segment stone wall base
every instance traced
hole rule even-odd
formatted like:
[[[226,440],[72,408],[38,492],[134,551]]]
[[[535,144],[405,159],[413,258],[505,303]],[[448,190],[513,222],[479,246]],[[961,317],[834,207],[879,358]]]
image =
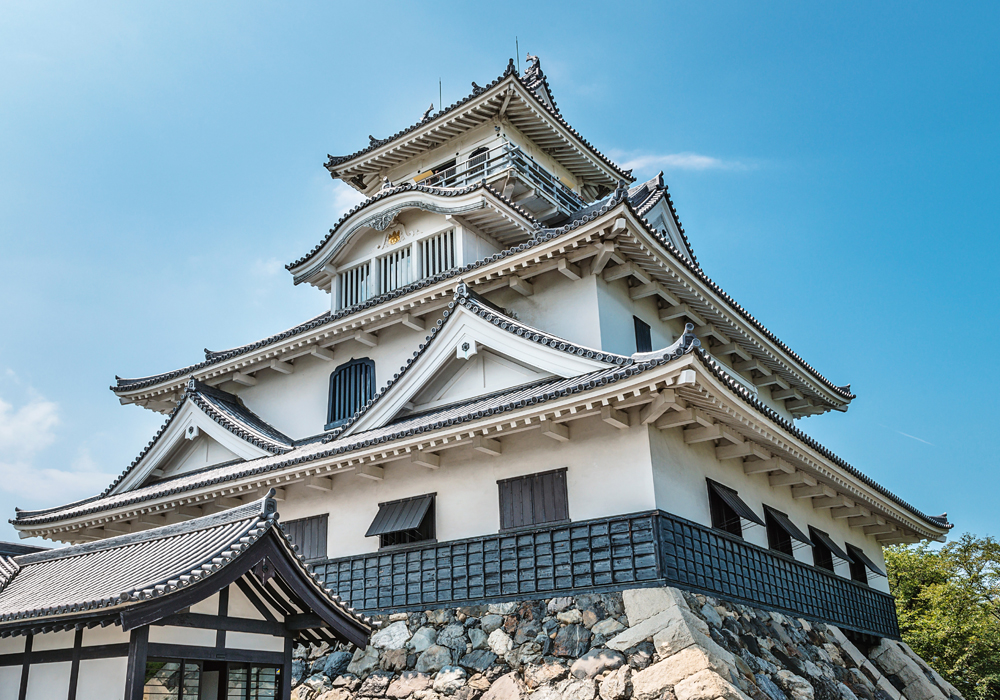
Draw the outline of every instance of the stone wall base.
[[[295,649],[293,672],[293,700],[353,700],[363,698],[430,700],[628,700],[961,700],[961,695],[901,642],[884,639],[865,656],[838,628],[665,587],[388,615],[366,649],[318,647]]]

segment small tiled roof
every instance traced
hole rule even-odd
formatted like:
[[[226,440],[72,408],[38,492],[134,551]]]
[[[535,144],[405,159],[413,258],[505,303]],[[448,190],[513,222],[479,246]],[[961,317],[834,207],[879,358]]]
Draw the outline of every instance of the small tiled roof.
[[[369,146],[350,154],[342,156],[329,156],[325,166],[333,175],[341,164],[354,160],[402,137],[416,130],[426,124],[459,109],[476,98],[482,93],[495,87],[505,80],[509,79],[520,84],[532,95],[536,105],[575,137],[584,148],[596,159],[608,167],[620,177],[629,181],[633,181],[631,171],[623,169],[598,150],[562,117],[561,113],[555,108],[555,101],[551,107],[547,101],[539,96],[536,90],[543,86],[548,92],[548,84],[546,80],[527,79],[518,75],[514,63],[514,59],[510,59],[507,67],[503,74],[483,87],[474,87],[472,94],[433,114],[428,114],[420,121],[388,137],[381,139],[369,137]]]
[[[176,593],[214,575],[237,560],[259,540],[271,534],[298,564],[301,576],[327,604],[339,614],[370,631],[371,621],[357,614],[319,584],[298,555],[294,554],[293,546],[278,526],[276,503],[269,495],[263,499],[219,513],[176,524],[90,543],[8,558],[0,558],[0,634],[32,624],[44,625],[54,618],[69,627],[76,623],[73,617],[101,613],[116,614],[129,607]]]
[[[356,205],[343,215],[329,231],[327,235],[308,253],[296,261],[286,264],[286,269],[291,270],[311,260],[333,238],[343,225],[356,214],[390,197],[407,192],[419,192],[442,197],[460,197],[478,190],[483,190],[491,195],[526,219],[534,228],[539,228],[540,224],[531,214],[498,191],[484,181],[479,181],[460,188],[446,188],[410,183],[406,183],[385,188]]]

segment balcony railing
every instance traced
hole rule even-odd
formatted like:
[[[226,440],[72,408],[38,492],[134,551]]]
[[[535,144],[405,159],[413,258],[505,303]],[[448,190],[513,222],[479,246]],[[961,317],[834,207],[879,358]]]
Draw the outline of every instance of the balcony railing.
[[[463,163],[421,180],[420,184],[437,187],[459,188],[484,180],[494,182],[508,176],[522,180],[533,192],[531,196],[538,197],[545,200],[563,214],[569,215],[585,207],[586,203],[571,189],[542,167],[519,148],[509,143],[505,143],[470,159]]]
[[[882,637],[900,637],[894,601],[890,595],[659,510],[630,515],[545,527],[508,534],[500,534],[331,560],[313,565],[317,574],[351,606],[369,613],[437,605],[464,605],[496,600],[545,597],[597,590],[611,590],[653,585],[669,585],[837,625],[846,629]]]

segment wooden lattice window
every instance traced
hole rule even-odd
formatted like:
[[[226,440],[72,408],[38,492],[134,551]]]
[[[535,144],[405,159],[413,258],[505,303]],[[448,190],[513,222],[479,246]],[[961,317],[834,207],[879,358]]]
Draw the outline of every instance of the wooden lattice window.
[[[412,281],[411,270],[411,247],[405,247],[378,258],[378,280],[379,286],[378,290],[380,294],[395,290],[408,284]]]
[[[338,427],[346,422],[375,395],[375,366],[373,360],[366,358],[359,358],[346,363],[335,369],[330,378],[328,417],[326,429]]]
[[[420,255],[421,273],[423,277],[427,277],[438,274],[455,266],[456,262],[455,247],[455,233],[454,228],[444,232],[420,241]]]
[[[337,278],[338,292],[338,309],[345,309],[366,301],[370,296],[370,277],[371,265],[369,261],[338,274]]]

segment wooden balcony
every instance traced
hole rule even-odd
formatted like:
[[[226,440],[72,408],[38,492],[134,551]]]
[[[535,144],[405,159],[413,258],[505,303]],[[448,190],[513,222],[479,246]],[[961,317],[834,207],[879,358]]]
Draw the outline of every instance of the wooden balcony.
[[[437,187],[460,188],[484,180],[517,204],[528,211],[538,220],[550,225],[557,225],[587,205],[579,195],[517,147],[506,143],[471,158],[463,163],[419,180],[419,184]]]

